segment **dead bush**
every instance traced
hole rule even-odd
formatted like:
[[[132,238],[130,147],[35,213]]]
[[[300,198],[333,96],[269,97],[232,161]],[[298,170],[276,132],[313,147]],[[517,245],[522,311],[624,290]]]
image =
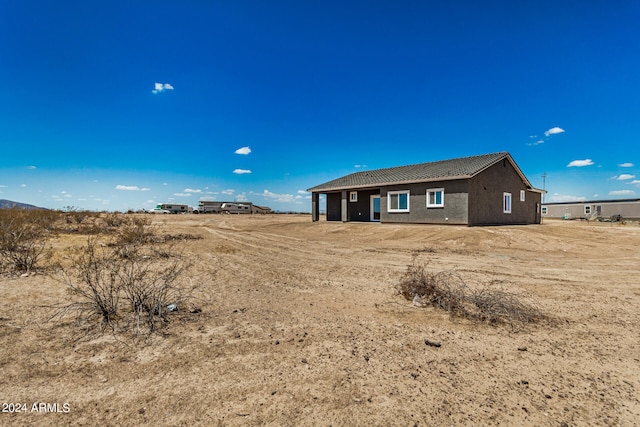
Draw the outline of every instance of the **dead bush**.
[[[528,323],[540,321],[545,317],[542,311],[534,301],[524,301],[523,296],[514,293],[504,289],[505,283],[494,281],[469,294],[469,299],[476,311],[472,314],[481,321],[498,322],[505,321],[521,323]]]
[[[398,292],[406,299],[441,308],[453,315],[493,323],[522,324],[540,321],[545,317],[541,309],[534,303],[517,294],[505,290],[505,282],[492,281],[481,286],[476,289],[471,289],[458,272],[452,271],[433,272],[427,269],[428,265],[420,264],[415,255],[397,286]]]
[[[122,219],[115,232],[116,237],[115,242],[116,245],[138,245],[150,242],[156,231],[151,226],[151,219],[144,216],[127,216],[121,215]]]
[[[49,239],[52,233],[54,218],[48,211],[40,210],[0,209],[0,266],[1,270],[10,269],[22,272],[30,272],[42,266],[42,262],[50,258],[52,253],[49,243]]]
[[[62,317],[69,313],[76,314],[76,323],[83,326],[87,330],[108,328],[115,332],[126,333],[136,336],[149,336],[154,333],[161,333],[169,321],[168,315],[172,310],[187,306],[188,300],[193,290],[177,284],[179,277],[189,265],[179,253],[171,251],[171,257],[158,257],[156,248],[135,244],[128,245],[127,256],[122,256],[121,247],[113,244],[100,243],[96,237],[90,237],[81,255],[71,261],[71,267],[62,272],[63,280],[76,301],[59,306],[56,315]]]
[[[69,305],[64,306],[64,310],[72,310],[76,312],[78,323],[83,323],[89,328],[96,326],[103,328],[108,327],[115,330],[118,319],[122,287],[118,272],[121,268],[119,257],[115,257],[112,251],[108,250],[104,247],[99,247],[96,237],[90,237],[81,254],[74,260],[71,272],[62,271],[63,277],[70,293],[74,296],[79,297],[79,300]]]

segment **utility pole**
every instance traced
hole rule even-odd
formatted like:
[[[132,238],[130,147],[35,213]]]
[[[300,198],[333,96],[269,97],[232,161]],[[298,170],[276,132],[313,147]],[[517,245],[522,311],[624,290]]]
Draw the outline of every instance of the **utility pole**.
[[[542,202],[544,202],[544,197],[546,193],[546,182],[547,174],[545,171],[542,175],[543,183],[543,191],[544,191],[542,195]]]

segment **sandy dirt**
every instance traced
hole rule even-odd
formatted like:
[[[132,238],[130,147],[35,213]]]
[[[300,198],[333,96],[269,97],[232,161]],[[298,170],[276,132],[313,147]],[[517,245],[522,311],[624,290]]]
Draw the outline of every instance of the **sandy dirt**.
[[[167,335],[145,344],[119,340],[108,334],[75,342],[72,321],[45,322],[52,312],[46,306],[69,300],[64,284],[47,275],[0,278],[0,394],[3,405],[0,425],[332,425],[336,426],[532,425],[543,426],[640,425],[640,226],[551,221],[535,226],[476,227],[312,222],[309,216],[162,215],[153,219],[163,233],[199,235],[202,239],[184,241],[184,253],[194,264],[180,280],[200,286],[197,302],[203,311],[195,315],[181,310],[172,315]],[[398,295],[394,288],[415,254],[433,271],[455,270],[472,284],[503,279],[512,291],[535,299],[553,321],[525,326],[493,325],[452,317],[436,308],[418,308]],[[58,248],[82,244],[83,237],[61,235],[55,242]],[[27,412],[7,413],[15,403],[26,404]],[[33,411],[33,404],[49,403],[48,412]],[[426,345],[425,340],[441,342],[440,348]]]

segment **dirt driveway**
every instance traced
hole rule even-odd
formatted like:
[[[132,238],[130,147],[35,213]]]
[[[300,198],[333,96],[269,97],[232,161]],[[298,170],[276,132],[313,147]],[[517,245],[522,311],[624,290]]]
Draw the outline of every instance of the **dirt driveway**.
[[[409,425],[427,426],[442,425],[637,425],[640,418],[640,230],[639,226],[550,221],[538,226],[477,227],[311,222],[310,216],[164,215],[153,219],[163,233],[198,235],[203,239],[184,241],[184,252],[194,263],[182,280],[199,286],[198,300],[202,313],[175,313],[166,337],[155,337],[149,345],[135,344],[108,335],[72,342],[72,322],[44,322],[51,313],[44,307],[70,298],[63,284],[48,275],[0,279],[0,393],[5,410],[25,402],[27,412],[0,413],[1,425]],[[501,280],[513,291],[535,299],[554,322],[526,326],[490,325],[452,317],[436,308],[418,308],[395,293],[395,286],[414,256],[433,271],[456,270],[472,286],[493,280]],[[62,236],[55,244],[59,248],[80,244],[81,239]],[[441,342],[440,348],[426,345],[425,340]],[[33,411],[33,404],[46,404],[43,411]]]

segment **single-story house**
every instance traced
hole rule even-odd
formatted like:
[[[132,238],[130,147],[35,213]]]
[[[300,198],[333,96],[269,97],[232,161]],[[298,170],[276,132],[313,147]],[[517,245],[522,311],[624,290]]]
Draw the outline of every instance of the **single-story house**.
[[[612,200],[582,201],[542,203],[542,218],[569,219],[589,219],[618,217],[626,219],[636,220],[640,220],[640,199],[616,199]]]
[[[326,220],[331,221],[369,221],[401,223],[418,223],[476,225],[523,224],[539,224],[541,220],[541,202],[543,190],[534,189],[508,152],[500,152],[490,154],[358,172],[341,177],[308,189],[312,194],[312,221],[319,220],[319,194],[326,194]]]

